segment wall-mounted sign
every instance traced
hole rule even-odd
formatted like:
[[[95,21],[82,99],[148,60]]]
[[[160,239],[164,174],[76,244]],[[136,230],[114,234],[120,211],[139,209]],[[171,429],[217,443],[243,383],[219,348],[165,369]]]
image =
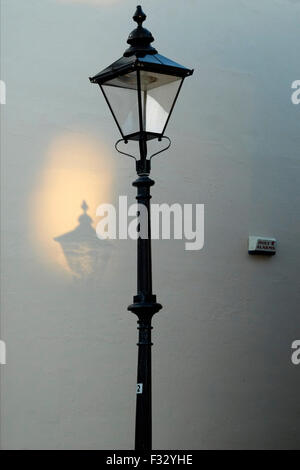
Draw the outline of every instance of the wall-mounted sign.
[[[276,252],[277,241],[273,238],[269,238],[257,236],[249,236],[249,240],[248,251],[249,254],[255,254],[274,255]]]

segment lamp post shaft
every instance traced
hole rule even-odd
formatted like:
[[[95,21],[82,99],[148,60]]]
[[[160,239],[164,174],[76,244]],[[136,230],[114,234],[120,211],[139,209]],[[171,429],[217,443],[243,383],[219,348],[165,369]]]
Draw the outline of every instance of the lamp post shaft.
[[[135,446],[135,450],[151,450],[152,446],[152,393],[151,344],[151,322],[152,314],[142,310],[138,317],[138,328],[139,332],[138,351],[137,382],[136,413]],[[143,205],[146,211],[140,212],[140,234],[144,229],[148,237],[143,239],[140,236],[137,241],[137,288],[138,296],[145,300],[151,300],[152,292],[152,272],[151,243],[150,188],[155,182],[147,176],[141,176],[133,184],[137,189],[137,200],[139,205]]]
[[[152,449],[152,399],[151,356],[151,328],[151,318],[138,320],[139,339],[138,346],[137,386],[136,411],[135,444],[135,450],[148,451]]]
[[[137,315],[139,335],[138,346],[137,385],[136,412],[135,449],[141,451],[149,451],[152,447],[152,407],[151,348],[152,344],[151,339],[151,332],[152,328],[151,323],[153,315],[163,307],[156,302],[156,297],[152,292],[152,271],[151,248],[151,236],[150,189],[154,182],[147,174],[145,161],[149,163],[142,149],[146,149],[146,145],[141,145],[141,160],[137,162],[138,179],[132,183],[137,189],[137,194],[136,198],[140,207],[139,214],[140,235],[137,242],[137,294],[134,298],[134,303],[127,308]],[[147,169],[150,171],[150,165]]]

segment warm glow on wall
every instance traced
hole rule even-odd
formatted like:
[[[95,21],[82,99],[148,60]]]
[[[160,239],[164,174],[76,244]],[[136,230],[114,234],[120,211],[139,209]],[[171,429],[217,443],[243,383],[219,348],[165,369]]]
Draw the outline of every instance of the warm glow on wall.
[[[110,202],[113,173],[113,157],[103,145],[92,139],[76,134],[69,134],[57,138],[50,146],[47,152],[45,166],[38,178],[37,186],[32,195],[29,208],[30,218],[29,235],[31,241],[37,249],[40,259],[71,273],[60,245],[53,239],[71,231],[78,225],[78,218],[82,213],[82,203],[84,199],[89,207],[87,214],[95,221],[96,209],[100,203]]]

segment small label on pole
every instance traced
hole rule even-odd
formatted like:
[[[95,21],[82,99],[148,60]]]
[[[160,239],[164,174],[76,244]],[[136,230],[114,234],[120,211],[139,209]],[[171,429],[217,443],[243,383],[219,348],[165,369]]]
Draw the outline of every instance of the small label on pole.
[[[143,385],[142,383],[138,383],[137,385],[136,392],[138,394],[142,394],[143,392]]]

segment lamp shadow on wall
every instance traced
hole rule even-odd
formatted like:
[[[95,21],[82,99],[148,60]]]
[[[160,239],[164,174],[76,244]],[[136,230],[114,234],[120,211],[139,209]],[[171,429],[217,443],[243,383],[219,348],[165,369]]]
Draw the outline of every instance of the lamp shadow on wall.
[[[51,269],[51,275],[65,282],[88,279],[96,281],[103,280],[109,275],[107,271],[109,259],[113,257],[114,243],[108,240],[101,240],[97,237],[96,230],[97,221],[96,210],[99,205],[111,200],[114,177],[114,165],[112,156],[104,144],[94,137],[77,132],[67,132],[53,138],[46,151],[42,168],[37,173],[37,181],[33,188],[28,203],[28,241],[36,254],[37,260],[43,267],[43,272],[48,273]]]
[[[87,212],[89,207],[84,199],[81,206],[83,212],[78,219],[79,224],[73,230],[58,236],[53,239],[61,245],[61,247],[68,266],[75,279],[89,279],[97,272],[97,277],[105,271],[110,257],[113,246],[110,242],[101,240],[97,237],[96,232],[92,225],[93,221]]]

